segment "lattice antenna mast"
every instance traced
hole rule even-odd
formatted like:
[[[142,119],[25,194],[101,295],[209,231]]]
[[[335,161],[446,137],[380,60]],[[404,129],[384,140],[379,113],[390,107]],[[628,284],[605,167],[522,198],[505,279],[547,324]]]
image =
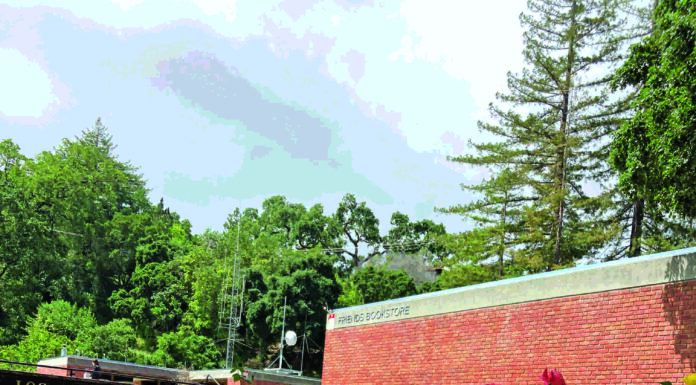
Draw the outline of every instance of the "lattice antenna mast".
[[[220,305],[219,316],[218,331],[222,328],[226,328],[228,323],[227,320],[228,313],[227,306],[228,293],[230,278],[230,272],[228,268],[228,250],[226,246],[224,249],[224,261],[223,265],[225,277],[221,286],[219,301]]]
[[[240,231],[241,213],[237,214],[237,243],[231,268],[232,272],[231,280],[226,279],[227,282],[224,289],[221,308],[221,328],[226,328],[228,331],[225,367],[229,369],[233,366],[234,350],[235,342],[238,336],[237,331],[241,323],[243,307],[244,278],[241,272],[241,260],[239,257],[239,245]]]

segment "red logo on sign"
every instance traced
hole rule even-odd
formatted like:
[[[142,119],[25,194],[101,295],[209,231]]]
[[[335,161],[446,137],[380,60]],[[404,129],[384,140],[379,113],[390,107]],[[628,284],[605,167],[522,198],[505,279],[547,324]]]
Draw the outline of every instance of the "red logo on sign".
[[[335,317],[335,313],[330,313],[329,315],[329,319],[334,319]]]

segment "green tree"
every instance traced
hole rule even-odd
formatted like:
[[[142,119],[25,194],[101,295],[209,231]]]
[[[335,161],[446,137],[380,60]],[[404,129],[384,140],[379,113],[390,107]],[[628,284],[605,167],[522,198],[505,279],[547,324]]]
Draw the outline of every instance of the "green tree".
[[[110,300],[112,303],[117,315],[133,319],[142,335],[153,338],[159,333],[167,332],[175,330],[183,318],[188,307],[190,291],[182,280],[181,271],[175,261],[168,263],[151,263],[137,267],[132,279],[133,289],[128,292],[121,290],[113,294]]]
[[[39,306],[36,315],[27,319],[27,334],[16,345],[4,346],[1,350],[3,356],[10,360],[22,362],[36,362],[45,358],[57,356],[64,343],[69,350],[82,349],[90,342],[84,338],[86,334],[93,330],[97,325],[92,313],[87,308],[79,308],[75,305],[64,301],[54,301],[50,303],[44,303]]]
[[[220,317],[220,296],[228,266],[224,266],[224,256],[218,253],[218,244],[222,239],[222,234],[208,229],[202,234],[196,237],[196,246],[191,248],[190,252],[179,259],[180,266],[184,277],[185,285],[191,289],[191,293],[187,311],[183,317],[183,324],[190,326],[195,333],[214,337],[219,327]]]
[[[152,356],[152,363],[159,366],[170,367],[184,367],[192,369],[208,369],[219,368],[222,356],[215,346],[214,341],[208,337],[197,335],[188,328],[184,327],[175,332],[165,333],[157,338],[157,348]]]
[[[291,235],[295,224],[306,211],[305,205],[288,202],[286,198],[282,196],[274,196],[265,200],[262,205],[262,212],[259,218],[259,223],[265,233],[269,236],[276,238],[281,246],[290,246],[293,244]]]
[[[442,261],[441,266],[443,270],[436,282],[438,288],[445,289],[481,283],[500,279],[498,259],[494,253],[498,247],[491,247],[491,240],[495,241],[497,235],[492,227],[478,227],[471,230],[457,234],[452,234],[442,237],[440,241],[449,253],[448,257]],[[503,270],[505,274],[503,278],[522,275],[521,265],[512,259],[506,259],[504,263]]]
[[[54,150],[40,153],[35,161],[21,155],[18,147],[8,140],[0,142],[0,293],[0,345],[0,357],[14,360],[33,362],[59,353],[62,343],[71,351],[77,349],[87,354],[134,360],[141,363],[163,363],[204,367],[218,364],[219,353],[213,343],[217,324],[201,315],[208,312],[217,313],[216,303],[207,304],[219,290],[219,271],[225,271],[225,265],[216,259],[218,255],[206,252],[209,238],[192,236],[190,224],[165,208],[163,202],[153,206],[148,200],[145,184],[135,167],[117,159],[111,137],[99,119],[94,126],[72,140],[64,139]],[[258,231],[258,215],[248,231]],[[200,355],[200,361],[187,359],[192,355]],[[197,347],[202,344],[211,345],[200,352]],[[39,306],[41,301],[58,300]],[[225,240],[221,235],[215,241]]]
[[[261,349],[262,354],[266,354],[269,347],[274,346],[279,340],[283,324],[283,309],[284,299],[287,298],[287,307],[285,311],[285,320],[286,330],[295,330],[299,335],[303,334],[316,346],[323,346],[327,312],[337,304],[341,289],[336,279],[335,258],[321,253],[319,247],[308,251],[299,251],[285,250],[277,274],[264,276],[264,283],[250,284],[258,289],[253,293],[249,293],[249,297],[258,295],[258,300],[249,299],[245,317],[249,331],[248,335],[255,345]],[[317,371],[321,370],[321,353],[316,351],[306,368]],[[285,357],[295,366],[299,367],[299,353]]]
[[[340,298],[341,305],[346,306],[352,306],[398,298],[416,294],[417,292],[416,286],[412,277],[402,270],[396,271],[370,266],[366,266],[352,275],[348,281],[348,284]]]
[[[100,321],[108,321],[112,316],[107,299],[118,286],[109,269],[114,266],[112,259],[121,255],[111,253],[121,245],[111,243],[109,235],[111,229],[110,222],[119,214],[126,215],[137,214],[151,207],[146,197],[147,192],[141,177],[130,163],[119,161],[113,151],[115,147],[100,120],[93,127],[86,130],[78,137],[73,140],[64,139],[54,152],[44,152],[38,155],[32,173],[36,199],[48,221],[47,225],[58,237],[56,244],[60,247],[61,271],[52,277],[49,290],[54,298],[62,298],[95,309],[95,314]]]
[[[626,199],[632,193],[623,191],[620,187],[616,192],[618,200],[613,202],[616,215],[611,221],[617,221],[620,227],[618,231],[622,236],[614,239],[604,260],[613,260],[625,257],[633,257],[648,253],[653,253],[691,246],[696,235],[696,227],[692,224],[692,219],[676,215],[672,212],[665,212],[662,207],[650,199],[634,197],[633,199]]]
[[[696,105],[692,97],[694,93],[692,69],[696,61],[694,32],[696,28],[693,17],[696,3],[692,1],[659,1],[654,9],[652,33],[637,44],[631,47],[629,58],[617,72],[616,86],[625,88],[632,87],[637,89],[637,96],[633,104],[635,115],[616,132],[612,146],[611,161],[620,174],[620,186],[626,195],[633,197],[638,215],[634,215],[632,226],[629,255],[639,255],[644,248],[650,249],[655,243],[648,239],[643,241],[643,212],[648,220],[653,219],[652,230],[648,225],[645,237],[668,248],[679,245],[684,234],[693,233],[692,220],[696,214],[694,207],[693,178],[696,160],[692,153],[696,145],[692,115],[696,112]],[[676,238],[663,235],[662,227],[683,229],[674,233]],[[667,218],[667,223],[663,224],[660,220]]]
[[[358,203],[356,197],[352,194],[346,194],[342,199],[334,215],[334,219],[341,233],[343,246],[348,245],[348,248],[344,247],[340,253],[346,260],[348,268],[358,268],[374,257],[381,254],[380,243],[382,239],[379,232],[379,221],[369,207],[363,202]],[[365,248],[367,252],[366,255],[361,255],[360,246]]]
[[[388,233],[383,239],[383,246],[385,253],[392,252],[411,253],[420,252],[425,253],[431,256],[430,260],[442,258],[445,251],[437,241],[438,237],[445,235],[446,231],[444,225],[435,223],[431,220],[425,219],[418,221],[412,222],[407,215],[397,211],[392,214],[390,222],[392,226]]]
[[[294,224],[291,232],[291,236],[297,243],[297,248],[304,250],[320,246],[326,249],[332,249],[340,246],[339,240],[340,232],[339,227],[334,218],[325,216],[323,212],[323,206],[318,203],[302,214]]]
[[[258,217],[259,232],[255,235],[260,238],[265,237],[275,239],[279,247],[289,247],[297,249],[310,249],[318,245],[327,248],[338,247],[338,237],[340,232],[333,218],[324,215],[322,205],[316,204],[308,210],[303,204],[289,202],[284,196],[274,196],[265,200],[262,205],[262,211]]]
[[[490,266],[479,264],[462,264],[452,266],[452,268],[443,272],[438,278],[437,283],[441,289],[446,289],[472,285],[492,281],[496,279],[497,272],[490,268]]]
[[[89,329],[93,329],[97,324],[92,313],[86,308],[78,307],[65,301],[59,300],[42,304],[38,309],[37,314],[30,322],[28,326],[28,331],[30,335],[33,331],[44,330],[57,337],[64,337],[68,340],[72,341],[76,340],[83,330]]]
[[[3,140],[0,144],[0,344],[16,343],[21,336],[26,319],[32,313],[46,294],[46,281],[47,273],[55,270],[55,256],[58,251],[56,246],[55,235],[51,230],[48,217],[45,213],[45,208],[35,194],[36,189],[32,179],[33,161],[22,155],[18,146],[9,140]]]
[[[186,258],[196,247],[188,221],[180,221],[177,215],[164,208],[161,201],[158,206],[153,207],[143,214],[137,224],[142,227],[136,231],[138,237],[134,244],[135,248],[133,270],[124,287],[112,291],[108,301],[114,314],[119,317],[132,319],[135,326],[143,336],[153,339],[159,334],[175,330],[183,319],[187,311],[191,293],[190,280],[184,279]]]
[[[521,242],[521,234],[525,229],[522,223],[522,208],[531,203],[537,198],[533,195],[524,193],[524,180],[506,167],[500,171],[497,175],[476,185],[463,185],[462,188],[481,194],[481,198],[469,204],[453,206],[449,208],[439,210],[443,212],[462,215],[474,221],[478,227],[484,227],[486,234],[477,258],[483,257],[485,259],[493,257],[497,259],[498,267],[498,277],[501,278],[505,275],[504,266],[505,261],[514,259],[515,247]],[[456,161],[460,161],[460,158],[451,158]]]
[[[613,0],[529,0],[528,5],[529,12],[522,15],[520,20],[525,28],[523,53],[527,66],[521,73],[508,75],[509,93],[497,95],[501,105],[491,105],[491,111],[496,123],[479,123],[480,129],[497,137],[495,142],[474,144],[477,154],[458,156],[455,161],[489,168],[493,175],[489,198],[504,196],[505,184],[494,186],[504,169],[514,174],[514,183],[523,186],[518,193],[510,194],[508,204],[523,195],[528,203],[520,208],[520,224],[525,227],[515,240],[517,259],[532,272],[570,264],[582,257],[598,251],[612,235],[595,221],[605,197],[590,197],[583,191],[583,185],[594,179],[595,173],[602,169],[605,159],[602,155],[603,141],[607,133],[620,122],[620,100],[611,97],[608,86],[611,73],[604,67],[620,58],[620,46],[625,37],[616,34],[622,21],[616,16],[621,2]],[[495,226],[501,228],[500,214],[496,214]]]
[[[106,357],[112,360],[126,361],[130,360],[134,357],[128,355],[128,350],[137,347],[137,336],[135,331],[132,326],[132,322],[128,319],[114,319],[107,324],[98,326],[88,329],[83,329],[77,339],[83,343],[81,350],[87,355],[98,357]]]

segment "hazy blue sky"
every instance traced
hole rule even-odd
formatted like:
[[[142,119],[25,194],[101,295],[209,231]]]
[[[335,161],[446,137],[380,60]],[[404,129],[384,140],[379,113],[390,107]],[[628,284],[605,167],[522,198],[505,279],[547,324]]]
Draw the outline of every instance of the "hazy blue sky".
[[[29,157],[57,145],[62,137],[73,137],[101,116],[113,136],[119,158],[139,166],[150,188],[153,203],[164,197],[165,204],[191,221],[197,233],[209,227],[219,230],[233,207],[259,206],[265,198],[281,193],[293,202],[322,203],[329,213],[347,191],[368,202],[386,229],[391,212],[402,211],[414,219],[431,218],[456,231],[464,226],[459,218],[433,213],[433,208],[464,202],[471,198],[459,188],[459,183],[475,183],[484,176],[481,170],[458,167],[445,158],[467,151],[467,140],[481,137],[475,121],[489,117],[486,108],[496,92],[504,90],[506,71],[521,69],[521,32],[517,16],[525,8],[522,0],[469,1],[455,0],[346,0],[324,1],[305,0],[77,1],[0,1],[0,138],[12,138]]]

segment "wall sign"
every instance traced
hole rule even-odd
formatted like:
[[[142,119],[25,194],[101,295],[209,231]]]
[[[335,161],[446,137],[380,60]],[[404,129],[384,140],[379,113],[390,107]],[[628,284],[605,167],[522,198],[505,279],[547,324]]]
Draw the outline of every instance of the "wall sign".
[[[334,318],[339,326],[366,323],[372,321],[383,321],[401,318],[408,316],[410,313],[410,305],[402,305],[400,306],[390,306],[382,308],[369,310],[360,312],[360,311],[347,314],[337,314]]]

